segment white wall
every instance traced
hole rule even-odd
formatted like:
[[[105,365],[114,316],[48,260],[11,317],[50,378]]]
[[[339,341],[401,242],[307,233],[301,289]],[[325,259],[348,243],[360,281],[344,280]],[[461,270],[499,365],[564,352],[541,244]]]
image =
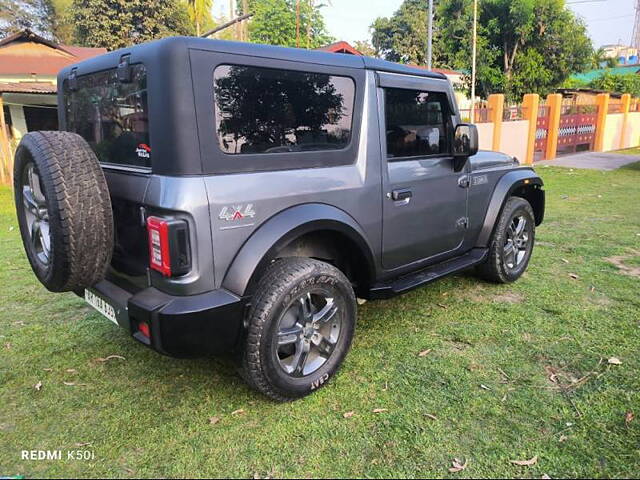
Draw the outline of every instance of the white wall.
[[[479,138],[479,148],[482,150],[492,150],[493,139],[494,123],[477,123],[476,126],[478,130]]]
[[[500,145],[500,151],[516,158],[522,163],[526,162],[529,125],[529,120],[520,120],[518,121],[502,122]]]
[[[623,144],[623,148],[627,148],[636,146],[640,145],[640,112],[630,112],[628,115],[628,119],[625,132]]]
[[[18,142],[23,135],[27,132],[27,127],[23,107],[20,105],[9,105],[10,115],[11,115],[12,129],[13,136]]]
[[[607,114],[603,143],[603,151],[607,151],[616,150],[621,148],[621,136],[624,114],[619,113],[615,114]]]

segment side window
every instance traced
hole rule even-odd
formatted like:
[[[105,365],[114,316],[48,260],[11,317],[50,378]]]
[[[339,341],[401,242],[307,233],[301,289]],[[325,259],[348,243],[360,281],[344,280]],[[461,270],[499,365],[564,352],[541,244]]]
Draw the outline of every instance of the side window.
[[[448,101],[445,93],[392,88],[385,88],[385,107],[387,159],[397,158],[449,154],[450,150],[448,133],[449,123]]]
[[[355,87],[354,81],[347,77],[316,73],[245,66],[221,65],[214,70],[214,87],[216,132],[220,149],[227,154],[260,154],[338,150],[348,147],[351,137]]]

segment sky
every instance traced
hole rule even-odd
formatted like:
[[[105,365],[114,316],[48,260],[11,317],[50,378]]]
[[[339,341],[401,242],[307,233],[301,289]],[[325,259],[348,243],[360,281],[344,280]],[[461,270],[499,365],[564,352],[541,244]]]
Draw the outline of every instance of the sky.
[[[586,21],[594,46],[598,47],[604,44],[619,43],[630,44],[635,14],[635,0],[568,0],[572,9]],[[391,16],[401,4],[403,0],[323,0],[327,6],[322,9],[330,34],[338,40],[344,40],[352,43],[357,40],[370,39],[368,28],[374,19],[380,16]],[[214,1],[214,9],[217,13],[223,10],[229,3],[224,0]]]

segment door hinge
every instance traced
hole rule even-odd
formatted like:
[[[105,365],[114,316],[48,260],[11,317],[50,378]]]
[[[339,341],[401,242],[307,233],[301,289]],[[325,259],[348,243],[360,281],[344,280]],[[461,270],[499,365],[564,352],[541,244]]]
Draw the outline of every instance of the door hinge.
[[[463,218],[459,218],[456,223],[457,228],[461,230],[463,229],[467,229],[468,228],[469,220],[467,217],[461,217]]]

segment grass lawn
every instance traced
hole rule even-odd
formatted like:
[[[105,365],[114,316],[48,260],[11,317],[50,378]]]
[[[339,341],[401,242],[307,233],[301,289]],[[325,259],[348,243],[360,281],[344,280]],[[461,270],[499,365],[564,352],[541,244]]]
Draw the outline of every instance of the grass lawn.
[[[145,349],[72,294],[48,294],[31,273],[20,242],[9,188],[0,191],[0,475],[91,477],[313,476],[334,477],[569,477],[634,477],[640,475],[640,278],[625,274],[607,259],[613,258],[628,269],[640,266],[640,163],[613,172],[539,168],[546,183],[548,209],[529,270],[519,282],[504,287],[485,283],[469,275],[457,275],[393,300],[367,303],[360,308],[355,342],[342,370],[327,387],[311,397],[289,404],[275,404],[247,389],[226,360],[174,360]],[[22,461],[21,450],[63,450],[63,460]],[[94,460],[66,460],[66,449],[92,450]],[[455,474],[448,471],[455,457],[468,466]],[[530,467],[512,464],[510,460],[538,459]],[[99,362],[111,354],[126,358]],[[608,363],[615,356],[621,364]]]

